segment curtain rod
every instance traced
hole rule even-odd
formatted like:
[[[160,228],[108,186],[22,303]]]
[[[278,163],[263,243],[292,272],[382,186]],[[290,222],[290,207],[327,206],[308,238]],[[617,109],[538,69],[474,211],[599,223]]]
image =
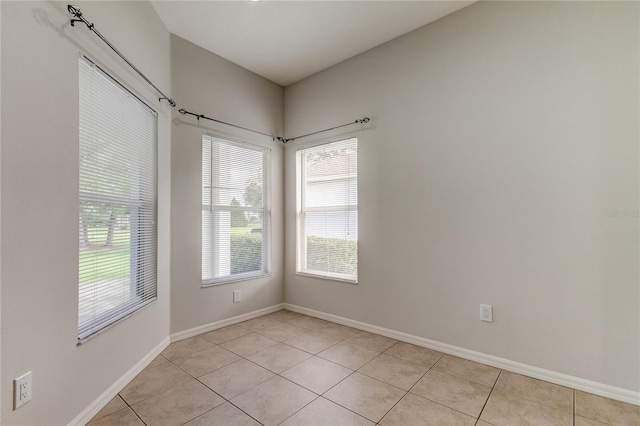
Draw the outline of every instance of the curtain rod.
[[[114,46],[95,28],[94,24],[85,19],[82,13],[78,7],[68,4],[67,7],[69,14],[73,17],[70,21],[72,27],[77,22],[81,22],[85,24],[89,30],[93,32],[117,54],[122,59],[162,96],[158,101],[166,100],[171,107],[176,107],[176,102],[167,96],[156,86],[131,62]],[[220,123],[259,134],[270,137],[274,140],[277,140],[285,144],[291,141],[301,138],[355,124],[364,124],[370,121],[369,117],[358,119],[352,122],[321,130],[306,134],[290,138],[278,137],[248,128],[244,127],[191,112],[183,108],[179,110],[180,114],[185,115],[190,115],[194,116],[199,120],[204,119]]]
[[[207,120],[220,123],[237,128],[249,131],[255,133],[270,137],[274,140],[281,140],[281,138],[262,132],[248,128],[237,125],[220,120],[208,117],[204,115],[191,112],[183,108],[178,111],[182,115],[188,115],[195,116],[198,120],[198,122],[201,118]]]
[[[368,116],[361,119],[358,119],[352,122],[321,130],[306,134],[290,138],[275,136],[251,129],[216,119],[208,117],[204,115],[193,113],[183,108],[178,111],[182,115],[188,115],[195,116],[199,120],[204,119],[220,123],[270,137],[274,140],[277,140],[285,144],[293,140],[340,128],[354,124],[362,124],[367,123],[371,120]]]
[[[91,23],[84,18],[82,13],[78,7],[69,4],[67,7],[69,14],[74,18],[70,20],[71,26],[75,26],[75,22],[81,22],[85,24],[89,30],[93,32],[115,52],[119,56],[151,86],[162,96],[158,101],[167,100],[167,101],[171,107],[175,107],[176,103],[174,100],[168,97],[159,89],[133,64],[116,48],[96,29],[93,23]]]
[[[302,135],[290,138],[283,138],[281,137],[275,138],[285,144],[291,141],[301,138],[309,136],[328,131],[348,126],[354,124],[361,124],[368,123],[371,119],[368,117],[364,117],[361,119],[356,119],[355,121],[348,123],[329,128]]]
[[[361,119],[358,119],[352,122],[325,129],[302,135],[290,138],[275,136],[269,134],[223,121],[208,117],[202,114],[197,114],[189,111],[183,108],[178,111],[182,115],[188,115],[195,116],[199,120],[204,119],[220,123],[245,130],[270,137],[275,141],[276,140],[285,144],[293,140],[340,128],[354,124],[362,124],[367,123],[371,120],[368,116]]]

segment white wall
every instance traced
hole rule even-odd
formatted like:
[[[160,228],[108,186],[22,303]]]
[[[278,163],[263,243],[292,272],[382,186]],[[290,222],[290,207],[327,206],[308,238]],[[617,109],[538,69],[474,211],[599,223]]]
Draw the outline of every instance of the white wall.
[[[266,137],[205,120],[197,121],[194,117],[184,116],[175,111],[172,131],[172,255],[171,332],[175,333],[223,319],[271,306],[283,302],[283,149],[280,143]],[[272,274],[268,277],[202,288],[201,269],[201,162],[202,136],[203,132],[229,137],[271,148],[272,218]],[[180,105],[193,112],[270,134],[281,135],[283,126],[283,88],[179,37],[171,35],[172,91]],[[235,288],[242,290],[242,302],[232,304],[232,292]]]
[[[480,2],[291,86],[285,89],[286,136],[290,137],[369,115],[374,128],[354,133],[359,139],[359,285],[295,276],[295,151],[304,141],[288,144],[285,152],[286,233],[285,298],[287,302],[634,391],[640,390],[639,217],[606,217],[605,209],[639,209],[639,4],[603,2]],[[479,322],[480,303],[494,305],[494,324]]]
[[[2,92],[1,217],[2,345],[1,359],[2,420],[6,425],[67,424],[118,379],[169,335],[169,306],[170,108],[131,70],[82,24],[71,28],[65,2],[2,2],[1,79]],[[158,111],[159,166],[158,253],[158,301],[82,345],[77,347],[78,277],[78,52],[85,52],[132,89]],[[164,91],[170,92],[170,36],[148,2],[91,2],[78,4],[87,18]],[[33,371],[33,399],[16,411],[12,411],[12,379],[28,371]]]

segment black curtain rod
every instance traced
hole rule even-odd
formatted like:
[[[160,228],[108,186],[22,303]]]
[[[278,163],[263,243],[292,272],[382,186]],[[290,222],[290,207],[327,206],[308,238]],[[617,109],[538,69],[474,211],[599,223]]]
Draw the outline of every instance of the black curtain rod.
[[[255,133],[270,137],[274,140],[281,140],[281,138],[265,133],[248,128],[237,125],[216,119],[212,118],[206,116],[201,114],[197,114],[186,110],[183,108],[178,111],[182,115],[188,115],[195,116],[199,120],[202,118],[211,121],[220,123],[237,128],[249,131]]]
[[[271,135],[255,130],[230,123],[220,120],[208,117],[204,115],[191,112],[183,108],[178,111],[182,115],[190,115],[195,117],[199,120],[204,119],[220,123],[270,137],[274,140],[277,140],[285,144],[296,139],[302,138],[308,136],[314,135],[320,133],[355,124],[362,124],[367,123],[371,120],[368,116],[361,119],[358,119],[352,122],[330,128],[322,130],[291,138],[287,138],[276,136]]]
[[[73,17],[70,21],[72,27],[77,22],[81,22],[85,24],[89,30],[93,32],[117,54],[122,59],[162,96],[158,101],[166,100],[172,108],[176,106],[176,102],[167,96],[156,86],[134,65],[95,28],[94,24],[86,20],[78,7],[69,4],[67,7],[69,14]],[[277,140],[285,144],[291,141],[301,138],[355,124],[364,124],[370,121],[369,117],[358,119],[352,122],[302,135],[290,138],[278,137],[223,121],[211,118],[201,114],[192,113],[183,108],[178,111],[183,115],[190,115],[194,116],[198,119],[205,119],[270,137],[274,140]]]
[[[176,102],[167,96],[159,89],[135,66],[96,29],[93,23],[91,23],[84,18],[82,13],[78,7],[71,5],[67,6],[69,14],[74,18],[70,20],[71,26],[75,26],[75,22],[81,22],[85,24],[89,30],[93,32],[115,52],[119,56],[150,85],[162,96],[158,101],[165,100],[173,107],[176,107]]]
[[[286,143],[297,139],[309,136],[328,131],[355,124],[362,124],[370,122],[370,117],[365,117],[361,119],[356,119],[355,121],[330,128],[325,129],[302,135],[290,138],[285,138],[279,137],[275,138],[283,143]]]

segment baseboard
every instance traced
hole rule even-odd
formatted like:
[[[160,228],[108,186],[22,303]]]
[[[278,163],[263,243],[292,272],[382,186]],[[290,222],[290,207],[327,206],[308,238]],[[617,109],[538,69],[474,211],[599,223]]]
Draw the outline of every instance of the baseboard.
[[[436,341],[421,337],[385,328],[314,310],[291,304],[285,303],[284,307],[289,310],[381,335],[401,341],[459,357],[549,382],[620,401],[640,406],[640,392],[633,391],[604,384],[533,366],[487,354]]]
[[[284,308],[284,304],[278,304],[269,307],[254,311],[248,313],[225,319],[199,326],[179,332],[171,334],[170,339],[172,343],[178,341],[192,337],[203,333],[234,324],[255,318],[264,315],[275,312]]]
[[[167,337],[126,373],[121,377],[68,424],[84,426],[105,406],[136,376],[148,365],[171,343],[201,334],[213,330],[275,312],[284,308],[284,304],[279,304],[247,313],[200,326],[187,330],[173,334]]]
[[[121,391],[124,387],[148,365],[168,346],[170,342],[169,337],[166,337],[154,348],[104,392],[86,408],[74,419],[68,424],[73,425],[77,425],[84,426]]]

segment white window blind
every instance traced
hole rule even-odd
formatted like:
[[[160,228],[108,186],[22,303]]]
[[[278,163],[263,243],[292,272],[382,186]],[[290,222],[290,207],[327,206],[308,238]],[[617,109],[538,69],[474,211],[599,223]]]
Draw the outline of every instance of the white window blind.
[[[85,339],[156,299],[156,186],[157,116],[155,112],[86,58],[81,58],[79,66],[79,139],[80,143],[79,186],[79,341]]]
[[[358,275],[357,263],[358,217],[357,171],[357,138],[353,138],[302,149],[297,152],[297,273],[357,283]]]
[[[202,147],[202,277],[203,285],[211,285],[270,274],[270,247],[271,223],[270,200],[270,149],[245,143],[226,140],[203,134]]]

